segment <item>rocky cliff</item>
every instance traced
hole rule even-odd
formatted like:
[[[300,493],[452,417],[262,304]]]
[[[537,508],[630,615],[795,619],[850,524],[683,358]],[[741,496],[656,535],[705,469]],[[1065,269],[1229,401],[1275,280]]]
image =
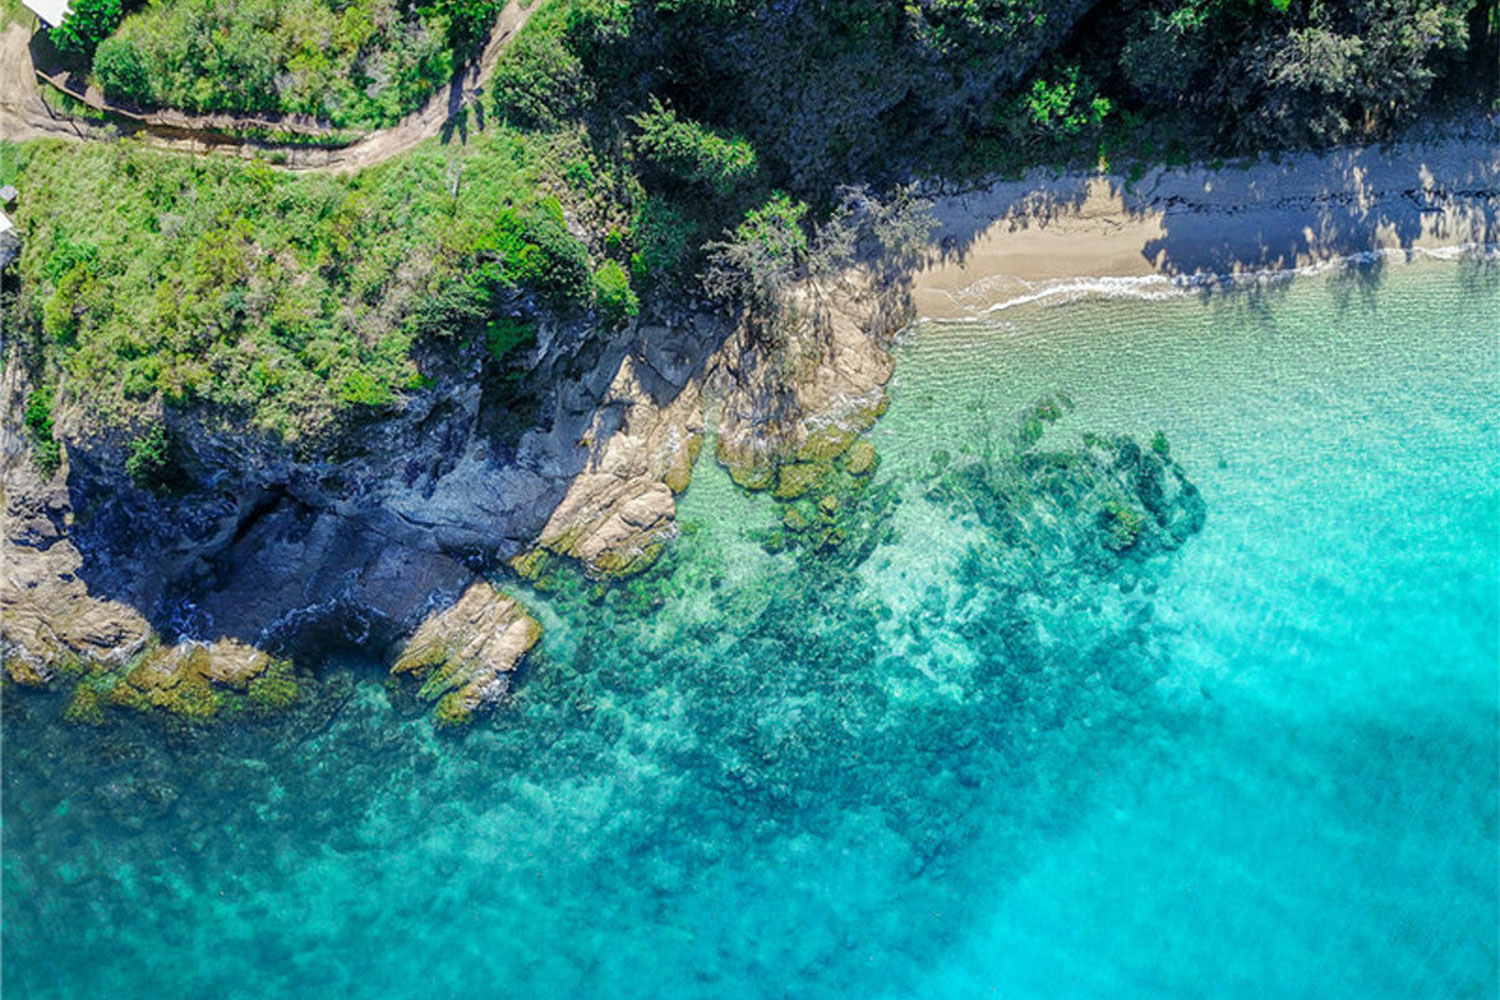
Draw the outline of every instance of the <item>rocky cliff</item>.
[[[10,678],[31,685],[81,673],[101,692],[141,682],[149,691],[130,701],[194,715],[213,714],[216,700],[288,659],[308,668],[331,649],[354,646],[411,670],[413,647],[484,646],[487,621],[502,633],[524,619],[527,642],[507,642],[508,655],[438,669],[447,715],[458,720],[495,701],[540,628],[509,598],[496,595],[483,614],[467,606],[510,572],[533,577],[547,559],[571,559],[596,579],[628,575],[651,564],[676,533],[675,495],[686,489],[706,432],[718,433],[717,457],[746,488],[767,488],[833,461],[882,411],[891,369],[888,340],[906,318],[904,292],[857,271],[795,288],[775,346],[722,316],[700,313],[607,336],[583,323],[546,325],[525,364],[524,389],[501,397],[477,350],[426,359],[436,383],[380,417],[347,424],[332,441],[294,446],[189,413],[167,412],[176,477],[169,489],[146,489],[127,477],[119,432],[73,425],[59,406],[64,461],[51,477],[39,473],[20,414],[28,387],[16,350],[7,355],[0,451],[4,463],[0,646]],[[196,692],[186,701],[150,691]]]

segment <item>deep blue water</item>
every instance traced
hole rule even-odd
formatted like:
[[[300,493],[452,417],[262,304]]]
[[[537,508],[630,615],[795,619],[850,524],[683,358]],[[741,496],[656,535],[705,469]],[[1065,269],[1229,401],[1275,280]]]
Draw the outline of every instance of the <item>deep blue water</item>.
[[[407,698],[390,695],[356,651],[326,669],[321,690],[288,722],[174,735],[125,717],[101,731],[63,727],[54,699],[9,690],[5,704],[3,990],[13,997],[1237,997],[1486,998],[1498,995],[1500,943],[1500,263],[1465,260],[1361,267],[1202,295],[1027,305],[967,323],[919,323],[902,344],[891,410],[871,435],[883,459],[871,496],[869,556],[768,554],[753,533],[780,517],[767,498],[742,496],[705,457],[683,502],[684,538],[653,578],[607,593],[525,594],[548,630],[512,706],[460,739],[439,735]],[[1058,512],[1038,507],[1007,527],[991,498],[953,492],[954,471],[986,462],[1028,403],[1061,388],[1078,404],[1042,442],[1062,449],[1086,430],[1150,440],[1158,429],[1207,504],[1206,525],[1178,550],[1103,566],[1045,539]]]

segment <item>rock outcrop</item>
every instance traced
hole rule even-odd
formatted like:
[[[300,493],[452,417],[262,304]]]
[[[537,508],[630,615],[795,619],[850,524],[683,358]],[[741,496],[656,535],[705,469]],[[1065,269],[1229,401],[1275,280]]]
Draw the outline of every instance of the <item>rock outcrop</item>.
[[[676,531],[674,494],[686,488],[702,441],[703,421],[701,391],[697,379],[675,387],[629,356],[623,358],[604,404],[582,440],[590,456],[537,538],[539,547],[552,553],[578,559],[589,573],[598,576],[625,576],[652,563]],[[523,556],[512,564],[523,573],[536,562]],[[650,387],[652,382],[669,401],[658,404]]]
[[[496,704],[509,690],[511,674],[542,635],[542,627],[514,599],[495,590],[488,582],[480,581],[470,586],[455,604],[427,618],[403,645],[391,670],[395,674],[415,674],[423,683],[418,696],[435,703],[438,720],[450,724],[468,722],[476,711]]]
[[[798,485],[817,478],[818,471],[855,443],[858,434],[870,428],[887,407],[886,388],[894,369],[890,339],[912,318],[903,288],[893,288],[865,269],[856,268],[834,279],[809,280],[794,290],[772,346],[748,327],[742,327],[720,353],[715,368],[721,399],[717,415],[717,456],[738,484],[751,489],[775,488],[786,499],[800,494]]]
[[[184,410],[160,411],[172,443],[177,485],[156,491],[132,482],[123,469],[130,429],[81,427],[67,417],[65,385],[57,407],[62,466],[49,480],[38,474],[20,416],[28,389],[19,359],[7,358],[0,443],[5,470],[0,639],[8,673],[19,682],[45,683],[65,664],[82,664],[92,692],[119,689],[121,703],[203,716],[215,714],[222,690],[240,690],[310,651],[401,648],[399,671],[424,674],[424,691],[449,721],[467,718],[502,696],[515,665],[537,639],[539,627],[513,599],[497,596],[479,574],[505,568],[536,577],[550,560],[570,559],[595,579],[625,576],[650,566],[677,532],[676,507],[709,428],[718,432],[717,456],[740,484],[799,496],[833,469],[869,470],[874,454],[844,455],[884,409],[891,335],[908,318],[903,294],[858,269],[840,278],[804,282],[793,291],[774,348],[745,326],[704,313],[606,336],[587,324],[544,323],[520,381],[497,378],[479,345],[448,345],[422,362],[435,383],[385,413],[351,421],[328,443],[286,443]],[[463,595],[445,610],[441,595]]]

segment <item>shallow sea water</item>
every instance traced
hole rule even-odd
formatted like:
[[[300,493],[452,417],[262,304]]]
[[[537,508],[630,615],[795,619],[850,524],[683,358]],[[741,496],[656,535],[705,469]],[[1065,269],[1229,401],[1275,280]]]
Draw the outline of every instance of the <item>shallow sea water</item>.
[[[780,517],[768,499],[744,496],[705,458],[681,507],[685,534],[654,579],[610,593],[525,594],[548,630],[512,705],[461,738],[440,735],[408,699],[390,696],[354,649],[329,666],[315,707],[284,723],[169,737],[129,719],[101,731],[63,727],[49,698],[11,691],[5,700],[3,990],[8,997],[1254,997],[1481,998],[1497,996],[1500,950],[1500,263],[1470,259],[1363,265],[1207,294],[1025,305],[966,323],[919,323],[903,340],[890,411],[873,432],[886,537],[863,561],[766,553],[752,533]],[[946,470],[986,456],[1028,403],[1061,389],[1078,404],[1043,441],[1062,448],[1085,431],[1165,438],[1208,505],[1206,527],[1179,549],[1102,571],[1055,547],[1016,556],[1014,539],[934,490]]]

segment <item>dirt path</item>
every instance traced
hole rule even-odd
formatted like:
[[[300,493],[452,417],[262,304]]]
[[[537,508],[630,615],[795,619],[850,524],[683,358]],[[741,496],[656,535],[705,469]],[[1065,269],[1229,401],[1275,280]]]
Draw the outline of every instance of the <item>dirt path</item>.
[[[174,113],[146,117],[133,126],[152,146],[196,154],[219,153],[250,158],[274,153],[282,169],[315,172],[351,172],[370,167],[405,152],[437,134],[468,105],[476,102],[508,42],[520,31],[543,0],[533,0],[527,8],[512,0],[500,12],[480,58],[465,65],[450,83],[433,94],[423,107],[392,126],[368,133],[348,145],[332,148],[247,141],[217,132],[211,126],[223,116],[196,116]],[[31,31],[26,25],[11,23],[0,36],[0,139],[15,141],[43,138],[102,141],[113,134],[94,124],[53,111],[42,98],[30,50]],[[330,136],[343,131],[329,128]]]

